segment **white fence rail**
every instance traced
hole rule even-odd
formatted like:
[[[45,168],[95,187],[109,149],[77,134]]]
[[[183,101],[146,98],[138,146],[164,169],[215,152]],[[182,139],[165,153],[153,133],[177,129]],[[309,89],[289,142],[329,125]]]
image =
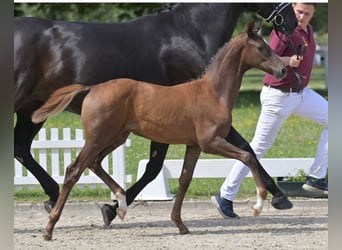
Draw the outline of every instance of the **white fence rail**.
[[[168,178],[179,178],[182,168],[183,160],[165,160],[163,168],[159,175],[140,192],[136,198],[136,200],[171,200],[175,195],[170,193],[168,182]],[[286,177],[295,176],[300,169],[307,173],[314,160],[313,158],[265,158],[260,160],[261,163],[270,176],[275,177]],[[234,159],[199,159],[195,168],[193,178],[225,178],[231,170],[235,161]],[[144,159],[139,162],[137,177],[138,180],[144,173],[148,159]],[[250,172],[247,177],[252,177]]]
[[[63,128],[62,132],[60,135],[58,128],[51,128],[49,131],[43,128],[39,131],[38,138],[34,140],[31,149],[31,151],[37,161],[52,177],[57,183],[62,184],[64,181],[64,175],[66,167],[74,160],[84,144],[83,130],[79,129],[72,130],[69,128]],[[127,182],[131,182],[131,176],[125,174],[125,147],[130,146],[130,140],[127,140],[125,144],[121,146],[104,158],[102,165],[105,171],[109,173],[115,181],[125,188]],[[31,188],[40,183],[37,180],[19,161],[15,160],[15,169],[14,184],[16,188],[20,190],[25,185]],[[88,183],[90,187],[94,187],[98,184],[102,184],[104,187],[108,187],[92,172],[87,169],[82,175],[76,186],[81,187]]]

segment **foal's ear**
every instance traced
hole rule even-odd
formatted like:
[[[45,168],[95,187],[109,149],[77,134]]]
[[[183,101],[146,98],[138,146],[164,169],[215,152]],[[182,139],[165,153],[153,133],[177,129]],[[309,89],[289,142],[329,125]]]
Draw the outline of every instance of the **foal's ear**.
[[[254,20],[253,20],[249,21],[249,22],[247,26],[246,31],[249,37],[253,37],[254,36],[258,33],[261,28],[261,22],[257,23],[254,22]]]
[[[249,37],[252,37],[254,33],[254,21],[252,20],[250,20],[247,25],[246,32]]]

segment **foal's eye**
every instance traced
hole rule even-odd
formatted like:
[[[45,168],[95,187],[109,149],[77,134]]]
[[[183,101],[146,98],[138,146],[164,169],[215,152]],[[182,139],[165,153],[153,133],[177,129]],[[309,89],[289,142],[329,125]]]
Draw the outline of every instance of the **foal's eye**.
[[[264,47],[260,46],[257,47],[260,52],[262,52],[264,49]]]

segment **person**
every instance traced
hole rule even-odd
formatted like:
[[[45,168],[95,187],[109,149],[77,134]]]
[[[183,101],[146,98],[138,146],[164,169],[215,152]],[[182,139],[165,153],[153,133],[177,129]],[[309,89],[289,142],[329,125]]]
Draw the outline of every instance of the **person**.
[[[316,48],[313,29],[310,23],[315,11],[315,3],[294,3],[292,6],[295,12],[298,23],[298,25],[289,40],[284,34],[277,34],[273,29],[270,36],[270,46],[280,57],[283,62],[288,68],[288,74],[283,80],[276,80],[271,75],[266,74],[263,81],[264,85],[260,94],[261,106],[261,110],[253,139],[250,144],[258,159],[262,158],[274,142],[278,133],[286,119],[291,115],[297,115],[314,121],[323,126],[313,163],[309,171],[306,182],[303,186],[303,189],[323,194],[328,194],[328,184],[325,179],[327,173],[328,165],[328,101],[312,89],[307,87],[309,82]],[[249,168],[239,161],[237,161],[222,185],[217,195],[211,198],[221,215],[225,218],[236,218],[240,217],[233,211],[233,201],[244,178],[249,172]],[[303,55],[298,56],[296,48],[302,48]]]

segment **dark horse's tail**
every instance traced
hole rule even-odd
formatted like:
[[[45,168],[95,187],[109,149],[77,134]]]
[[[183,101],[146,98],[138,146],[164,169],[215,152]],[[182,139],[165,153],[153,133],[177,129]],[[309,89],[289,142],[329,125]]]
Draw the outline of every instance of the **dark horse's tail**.
[[[39,123],[44,121],[48,118],[59,113],[64,110],[77,95],[82,92],[89,91],[91,87],[87,86],[78,84],[73,84],[68,86],[60,88],[53,92],[52,94],[46,102],[37,110],[33,113],[32,117],[32,121],[35,123]]]

